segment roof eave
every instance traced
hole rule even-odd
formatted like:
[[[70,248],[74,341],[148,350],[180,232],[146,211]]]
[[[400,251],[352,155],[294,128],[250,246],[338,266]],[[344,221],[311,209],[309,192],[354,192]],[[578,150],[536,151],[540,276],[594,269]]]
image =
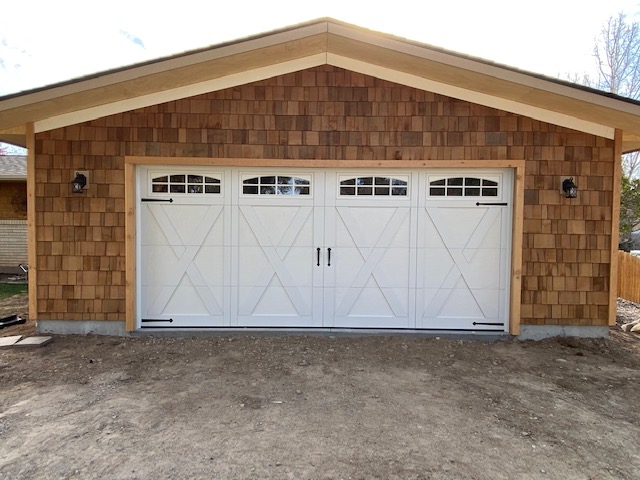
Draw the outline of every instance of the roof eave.
[[[6,113],[0,121],[0,141],[25,146],[24,134],[13,127],[71,114],[75,112],[117,103],[125,105],[127,99],[138,98],[203,82],[216,76],[231,76],[254,71],[278,62],[292,62],[313,56],[335,56],[382,67],[416,77],[485,95],[500,96],[510,101],[624,131],[623,151],[640,150],[640,103],[592,90],[431,46],[368,30],[331,19],[321,19],[302,24],[125,68],[110,71],[32,91],[0,98],[0,110]]]

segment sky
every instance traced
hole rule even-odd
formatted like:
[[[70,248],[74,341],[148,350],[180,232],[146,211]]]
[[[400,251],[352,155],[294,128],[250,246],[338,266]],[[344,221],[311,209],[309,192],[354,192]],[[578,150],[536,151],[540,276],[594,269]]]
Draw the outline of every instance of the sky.
[[[370,29],[441,47],[530,71],[560,78],[593,70],[594,62],[592,55],[594,40],[607,18],[623,10],[631,20],[640,21],[640,0],[386,0],[257,1],[249,0],[153,0],[111,0],[107,2],[67,0],[0,0],[4,20],[0,28],[0,96],[34,88],[97,72],[261,33],[321,17],[330,17]]]

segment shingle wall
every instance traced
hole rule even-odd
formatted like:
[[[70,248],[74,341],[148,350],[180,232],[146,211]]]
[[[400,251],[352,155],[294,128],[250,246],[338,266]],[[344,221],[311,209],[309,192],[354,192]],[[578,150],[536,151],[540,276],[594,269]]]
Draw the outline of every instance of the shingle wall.
[[[526,160],[523,254],[522,324],[607,325],[608,306],[613,158],[613,141],[496,110],[330,67],[320,67],[238,87],[115,115],[36,135],[36,190],[39,318],[49,319],[123,320],[125,307],[124,260],[124,155],[144,156],[293,159],[400,160]],[[89,170],[90,187],[84,195],[72,195],[68,183],[77,169]],[[573,176],[579,188],[579,198],[570,201],[559,194],[562,176]]]

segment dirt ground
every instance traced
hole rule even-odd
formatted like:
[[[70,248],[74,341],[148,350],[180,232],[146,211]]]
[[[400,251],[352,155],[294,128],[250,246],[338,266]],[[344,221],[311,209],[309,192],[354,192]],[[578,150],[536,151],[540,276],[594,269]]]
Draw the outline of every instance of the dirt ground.
[[[613,328],[609,340],[552,339],[539,342],[461,340],[402,336],[335,337],[331,336],[244,335],[200,338],[127,338],[84,336],[56,336],[51,344],[36,350],[0,349],[0,479],[288,479],[622,479],[640,479],[638,444],[640,437],[640,337]],[[1,329],[0,336],[29,333],[30,324]],[[640,308],[627,304],[621,318],[636,315]]]

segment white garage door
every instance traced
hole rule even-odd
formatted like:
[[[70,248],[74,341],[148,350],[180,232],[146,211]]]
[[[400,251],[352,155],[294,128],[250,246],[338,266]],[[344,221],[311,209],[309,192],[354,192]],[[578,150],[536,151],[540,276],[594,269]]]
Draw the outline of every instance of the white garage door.
[[[138,176],[139,206],[138,244],[139,328],[276,327],[375,328],[477,330],[506,331],[512,178],[510,171],[365,171],[270,169],[266,170],[140,167]]]

